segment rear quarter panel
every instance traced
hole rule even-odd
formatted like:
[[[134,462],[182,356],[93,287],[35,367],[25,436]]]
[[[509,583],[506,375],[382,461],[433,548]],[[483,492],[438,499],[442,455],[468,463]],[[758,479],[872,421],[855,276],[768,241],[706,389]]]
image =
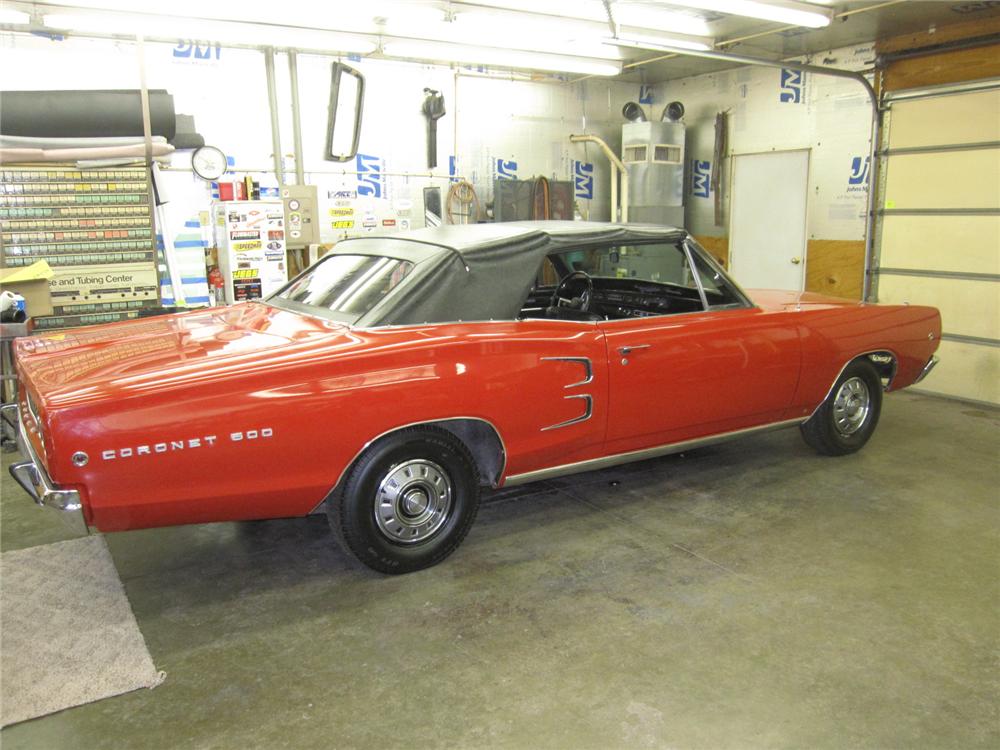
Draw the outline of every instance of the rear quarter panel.
[[[942,321],[936,308],[922,306],[862,304],[830,306],[814,304],[803,306],[800,322],[803,358],[802,376],[791,415],[810,415],[826,396],[842,370],[850,361],[864,354],[879,351],[889,352],[896,358],[897,369],[889,390],[896,390],[911,385],[939,345]]]
[[[53,449],[49,470],[56,483],[83,488],[87,522],[104,531],[226,520],[305,515],[321,502],[360,450],[375,437],[404,425],[459,416],[481,418],[495,425],[505,443],[508,473],[516,473],[596,455],[603,440],[607,405],[607,369],[604,337],[596,328],[548,321],[526,321],[348,331],[333,343],[300,346],[291,357],[247,358],[222,374],[200,375],[196,367],[138,377],[111,378],[99,393],[53,396],[50,414]],[[594,362],[594,416],[579,429],[542,432],[539,428],[577,416],[580,404],[564,400],[564,385],[580,379],[579,364],[540,361],[556,354],[588,357]],[[76,450],[91,456],[87,466],[75,467],[68,458]]]

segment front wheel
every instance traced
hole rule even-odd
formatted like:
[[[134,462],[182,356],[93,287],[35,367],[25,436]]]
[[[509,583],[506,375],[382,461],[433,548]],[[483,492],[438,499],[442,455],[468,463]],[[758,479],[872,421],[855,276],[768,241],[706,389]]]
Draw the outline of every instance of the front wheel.
[[[397,574],[415,571],[441,562],[457,548],[469,530],[478,510],[479,486],[473,459],[463,444],[446,431],[431,427],[403,429],[376,442],[358,460],[349,472],[342,489],[328,504],[327,511],[331,527],[344,546],[365,565],[381,572]]]
[[[866,360],[856,360],[848,365],[838,379],[827,398],[808,421],[801,425],[800,430],[806,442],[819,453],[826,455],[845,455],[857,451],[867,443],[878,423],[882,399],[882,389],[880,377],[873,365]]]

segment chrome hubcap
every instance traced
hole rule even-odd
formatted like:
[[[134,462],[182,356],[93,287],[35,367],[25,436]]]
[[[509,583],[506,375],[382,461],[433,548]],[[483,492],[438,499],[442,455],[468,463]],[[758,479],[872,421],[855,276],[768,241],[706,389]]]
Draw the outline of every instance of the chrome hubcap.
[[[837,391],[833,405],[833,415],[835,428],[842,436],[850,436],[859,430],[865,422],[870,410],[870,395],[867,384],[861,378],[853,377],[844,382]]]
[[[394,542],[410,544],[426,540],[438,531],[447,519],[453,503],[453,491],[450,478],[440,466],[428,460],[416,459],[392,466],[379,485],[376,498],[375,517],[379,528],[384,535]]]

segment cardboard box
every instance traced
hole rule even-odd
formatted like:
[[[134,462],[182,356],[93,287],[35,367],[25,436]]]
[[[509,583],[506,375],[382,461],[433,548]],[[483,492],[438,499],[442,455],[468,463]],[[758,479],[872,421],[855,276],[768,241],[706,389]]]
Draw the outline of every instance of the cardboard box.
[[[29,317],[51,316],[54,310],[51,297],[50,280],[54,274],[47,262],[43,260],[26,267],[0,269],[0,289],[10,291],[24,297],[26,305],[26,311]]]

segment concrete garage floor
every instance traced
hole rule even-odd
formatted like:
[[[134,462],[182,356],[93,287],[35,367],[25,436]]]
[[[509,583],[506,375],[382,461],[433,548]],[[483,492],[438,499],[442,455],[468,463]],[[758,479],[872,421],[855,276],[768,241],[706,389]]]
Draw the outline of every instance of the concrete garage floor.
[[[109,535],[108,542],[156,665],[169,673],[163,686],[101,701],[5,729],[0,738],[5,750],[21,748],[639,748],[966,748],[999,746],[1000,548],[1000,412],[905,392],[887,397],[877,434],[862,453],[842,459],[818,458],[794,430],[502,493],[489,499],[462,549],[441,566],[404,577],[385,577],[351,567],[331,542],[324,518],[186,527]],[[8,550],[66,538],[57,518],[31,505],[3,472],[2,549]]]

